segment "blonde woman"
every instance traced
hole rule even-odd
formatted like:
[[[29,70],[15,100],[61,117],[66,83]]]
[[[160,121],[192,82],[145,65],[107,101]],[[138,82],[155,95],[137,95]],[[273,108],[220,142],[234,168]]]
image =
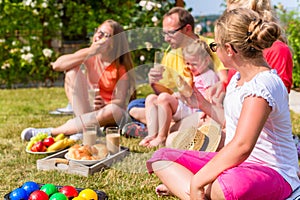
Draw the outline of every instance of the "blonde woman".
[[[278,74],[284,83],[289,93],[293,84],[292,73],[293,69],[293,65],[292,54],[290,49],[288,45],[287,39],[284,33],[284,30],[281,30],[281,34],[277,41],[275,41],[271,47],[264,50],[263,53],[266,60],[270,67],[276,70]],[[227,10],[231,10],[237,8],[246,8],[251,9],[255,11],[265,20],[274,22],[279,23],[278,19],[272,8],[271,1],[269,0],[227,0]],[[235,71],[231,70],[229,72],[229,79],[233,75]]]

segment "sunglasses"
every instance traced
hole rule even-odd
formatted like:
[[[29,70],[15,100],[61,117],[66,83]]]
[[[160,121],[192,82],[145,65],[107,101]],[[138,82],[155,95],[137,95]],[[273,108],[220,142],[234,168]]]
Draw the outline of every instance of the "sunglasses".
[[[220,44],[213,42],[209,44],[209,46],[212,52],[216,52],[218,47]],[[238,53],[232,44],[230,44],[230,45],[232,49],[235,53]]]
[[[185,24],[180,27],[174,30],[169,31],[165,32],[162,32],[162,36],[164,37],[167,36],[172,37],[175,33],[184,28],[187,24]]]
[[[111,34],[108,33],[103,31],[98,28],[95,28],[94,34],[98,33],[100,36],[100,37],[104,37],[107,38],[111,37]]]

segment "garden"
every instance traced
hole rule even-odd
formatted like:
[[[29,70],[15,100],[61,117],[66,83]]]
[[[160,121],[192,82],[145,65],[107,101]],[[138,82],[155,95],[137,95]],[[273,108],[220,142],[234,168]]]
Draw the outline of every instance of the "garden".
[[[116,20],[123,24],[126,30],[139,30],[143,28],[143,34],[137,34],[137,31],[130,31],[132,40],[145,42],[136,42],[132,52],[134,63],[142,72],[153,63],[154,52],[158,49],[164,48],[161,37],[152,37],[153,31],[159,31],[162,15],[168,10],[175,5],[175,1],[159,1],[109,0],[96,1],[90,0],[78,0],[74,1],[68,0],[25,0],[21,1],[13,0],[0,0],[0,17],[1,21],[0,32],[0,120],[0,197],[4,195],[28,181],[34,181],[42,184],[51,183],[59,186],[72,185],[78,188],[89,188],[106,192],[110,199],[159,199],[155,193],[155,188],[160,182],[156,176],[148,174],[146,170],[145,162],[155,149],[150,150],[139,146],[139,139],[121,137],[121,145],[129,148],[129,155],[121,162],[116,163],[108,169],[102,170],[87,177],[74,174],[70,174],[56,170],[50,171],[38,171],[36,161],[48,155],[36,155],[25,152],[26,142],[21,141],[20,134],[23,129],[30,126],[35,127],[54,127],[73,117],[69,115],[61,116],[50,115],[49,111],[54,110],[67,104],[67,99],[63,87],[63,73],[53,71],[50,64],[60,55],[88,45],[95,27],[104,20],[111,18]],[[275,9],[286,30],[286,34],[293,52],[294,67],[293,76],[295,91],[300,87],[300,15],[298,10],[287,11],[284,7],[275,5]],[[292,128],[293,134],[300,135],[300,115],[291,111]],[[139,97],[145,97],[150,91],[147,85],[137,91]],[[167,197],[163,199],[177,199],[173,197]]]

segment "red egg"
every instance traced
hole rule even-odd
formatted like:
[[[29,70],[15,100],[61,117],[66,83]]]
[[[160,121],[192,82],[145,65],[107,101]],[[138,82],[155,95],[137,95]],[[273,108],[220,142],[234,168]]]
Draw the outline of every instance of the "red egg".
[[[37,191],[32,192],[30,195],[28,200],[49,200],[49,198],[47,194],[43,191],[39,190],[35,190]]]
[[[63,187],[59,189],[59,192],[64,194],[65,195],[69,198],[77,197],[78,196],[78,192],[75,187],[67,185],[68,186],[63,186]]]

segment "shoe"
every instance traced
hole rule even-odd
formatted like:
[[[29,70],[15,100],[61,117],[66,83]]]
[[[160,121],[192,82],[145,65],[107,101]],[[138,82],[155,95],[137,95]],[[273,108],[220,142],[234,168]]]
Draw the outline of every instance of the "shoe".
[[[72,106],[69,102],[66,107],[62,108],[58,108],[56,111],[60,112],[62,114],[73,114],[73,111]]]
[[[77,134],[73,134],[69,136],[69,138],[74,140],[75,141],[82,140],[83,138],[83,134],[81,133],[75,133]]]
[[[143,137],[145,137],[149,134],[148,133],[147,127],[142,127],[142,126],[135,123],[136,122],[132,122],[127,124],[122,128],[122,130],[121,134],[126,137],[145,138]]]
[[[24,129],[21,133],[21,139],[27,141],[28,141],[33,137],[40,133],[46,133],[50,136],[51,136],[51,132],[53,128],[30,128],[32,127]]]

